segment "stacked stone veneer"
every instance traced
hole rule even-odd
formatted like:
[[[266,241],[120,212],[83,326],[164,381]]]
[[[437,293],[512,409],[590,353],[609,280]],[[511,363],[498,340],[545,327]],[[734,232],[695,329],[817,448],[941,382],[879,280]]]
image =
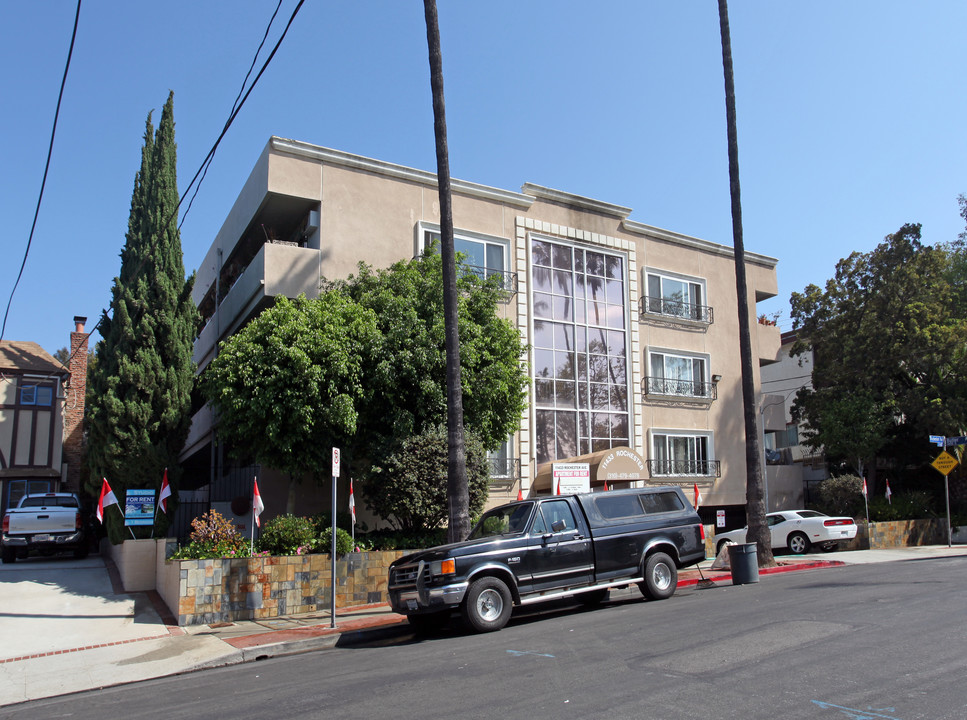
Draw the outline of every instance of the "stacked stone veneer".
[[[179,586],[177,616],[179,625],[207,624],[240,620],[263,619],[328,610],[331,605],[331,560],[328,554],[293,555],[246,558],[169,561],[165,564],[179,567]],[[338,558],[336,565],[336,607],[341,608],[388,602],[386,592],[389,564],[404,554],[401,550],[377,552],[353,553]]]
[[[947,526],[946,519],[920,519],[914,520],[865,523],[861,521],[857,521],[857,535],[853,540],[840,546],[843,550],[882,549],[947,543]]]

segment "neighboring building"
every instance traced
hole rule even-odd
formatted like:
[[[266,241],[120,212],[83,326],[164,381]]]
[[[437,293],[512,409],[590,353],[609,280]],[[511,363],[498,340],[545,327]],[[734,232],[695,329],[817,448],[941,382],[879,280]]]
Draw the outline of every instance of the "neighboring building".
[[[531,382],[528,407],[517,431],[496,457],[490,503],[550,491],[550,462],[579,456],[593,462],[592,487],[671,483],[700,488],[707,518],[719,507],[744,518],[746,473],[733,248],[632,221],[627,208],[527,183],[519,193],[453,179],[453,215],[457,247],[483,272],[503,275],[507,292],[502,312],[515,323],[530,351]],[[440,229],[436,174],[273,136],[268,143],[196,274],[194,296],[206,324],[195,344],[195,360],[203,370],[223,341],[279,295],[316,295],[322,278],[342,278],[356,271],[360,260],[380,268],[418,255]],[[186,489],[199,488],[197,496],[245,508],[244,495],[250,493],[252,469],[233,468],[212,441],[212,414],[206,406],[196,413],[184,453]],[[747,252],[750,316],[757,365],[775,362],[779,345],[778,327],[756,323],[755,303],[777,295],[776,259]],[[287,478],[263,468],[258,481],[267,510],[284,507]],[[306,481],[300,488],[300,511],[309,514],[327,505],[327,492]]]
[[[781,334],[781,345],[776,362],[762,368],[762,395],[760,411],[764,436],[764,449],[766,460],[766,494],[768,511],[801,508],[815,498],[816,486],[828,476],[827,465],[823,454],[800,444],[800,425],[793,421],[791,411],[797,392],[804,387],[812,388],[813,350],[793,358],[790,353],[797,338],[794,330]]]
[[[75,332],[71,333],[71,351],[70,368],[66,367],[34,342],[0,341],[0,513],[17,504],[24,494],[56,491],[79,492],[81,460],[83,447],[83,420],[86,388],[87,336],[84,332],[85,317],[75,317]]]

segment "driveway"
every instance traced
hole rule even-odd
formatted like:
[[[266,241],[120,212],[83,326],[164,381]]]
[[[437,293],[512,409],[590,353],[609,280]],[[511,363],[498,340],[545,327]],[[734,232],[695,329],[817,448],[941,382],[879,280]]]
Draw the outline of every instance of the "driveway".
[[[106,644],[167,635],[166,627],[145,593],[128,594],[114,588],[103,558],[93,555],[81,561],[70,557],[33,557],[0,567],[0,663],[12,659]]]

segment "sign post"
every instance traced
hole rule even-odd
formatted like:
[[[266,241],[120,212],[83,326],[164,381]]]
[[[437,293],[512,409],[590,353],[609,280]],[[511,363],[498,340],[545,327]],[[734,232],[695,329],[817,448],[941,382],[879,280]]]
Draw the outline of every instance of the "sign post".
[[[337,586],[336,577],[336,532],[337,482],[340,472],[340,449],[334,447],[332,450],[332,482],[331,505],[331,618],[331,628],[336,628],[336,590]]]
[[[952,536],[949,495],[949,474],[959,462],[954,457],[945,451],[942,451],[931,465],[944,475],[946,504],[947,522],[948,548],[952,546]]]

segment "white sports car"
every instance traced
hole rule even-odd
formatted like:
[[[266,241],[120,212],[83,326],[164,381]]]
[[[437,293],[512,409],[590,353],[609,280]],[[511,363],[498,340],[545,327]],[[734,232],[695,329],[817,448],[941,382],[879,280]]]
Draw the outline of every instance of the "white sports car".
[[[792,554],[804,554],[815,544],[825,551],[835,550],[838,544],[852,539],[856,536],[857,528],[852,517],[831,517],[813,510],[788,510],[766,514],[766,523],[770,530],[772,548],[788,548]],[[721,552],[722,548],[728,545],[746,542],[747,526],[740,529],[718,534],[715,539],[717,553]]]

